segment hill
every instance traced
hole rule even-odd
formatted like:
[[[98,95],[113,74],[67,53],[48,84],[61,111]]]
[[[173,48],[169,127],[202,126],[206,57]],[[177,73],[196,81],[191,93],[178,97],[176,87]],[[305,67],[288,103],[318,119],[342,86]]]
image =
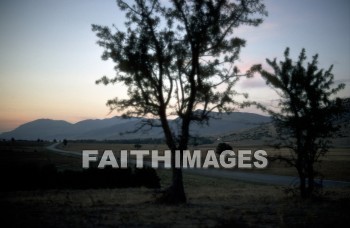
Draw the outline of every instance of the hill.
[[[106,140],[131,139],[144,138],[163,138],[164,136],[161,127],[151,128],[147,126],[136,132],[135,132],[144,122],[150,120],[143,118],[124,118],[116,116],[111,118],[103,119],[94,119],[84,120],[73,124],[66,121],[60,120],[40,119],[26,123],[20,126],[12,131],[1,134],[0,138],[7,139],[13,138],[18,139],[34,140],[38,139],[51,140],[55,139],[60,140],[65,139],[83,139]],[[190,132],[192,136],[200,137],[217,136],[255,127],[265,123],[271,122],[269,117],[252,113],[236,112],[221,114],[213,112],[209,115],[212,117],[208,125],[203,125],[195,124],[191,125]],[[179,127],[179,119],[170,120],[170,125],[176,132]],[[159,120],[153,120],[156,122]]]
[[[245,129],[237,131],[222,135],[221,138],[223,141],[230,142],[236,146],[253,145],[271,145],[276,137],[276,130],[272,122],[268,122],[270,123],[265,123],[255,127],[249,129]],[[338,136],[333,139],[332,138],[333,146],[338,147],[350,147],[350,98],[342,99],[344,110],[344,115],[340,118],[336,120],[336,123],[341,126]]]

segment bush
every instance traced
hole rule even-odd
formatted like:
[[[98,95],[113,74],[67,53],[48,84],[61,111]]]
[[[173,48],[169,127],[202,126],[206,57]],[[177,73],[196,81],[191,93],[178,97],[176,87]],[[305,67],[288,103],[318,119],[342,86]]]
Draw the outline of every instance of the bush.
[[[81,171],[77,171],[67,170],[62,172],[58,172],[55,166],[51,164],[43,166],[39,166],[32,164],[26,164],[22,166],[12,168],[1,174],[2,186],[1,191],[31,190],[42,189],[88,189],[111,188],[142,187],[141,186],[149,188],[160,188],[160,179],[153,168],[131,169],[133,168],[121,169],[106,168],[104,169],[92,168]]]
[[[156,172],[155,169],[148,167],[144,167],[146,168],[139,169],[135,169],[135,178],[137,183],[145,187],[150,188],[160,188],[160,178],[158,177]]]
[[[216,153],[220,155],[223,151],[228,150],[233,150],[232,146],[228,145],[230,144],[224,143],[220,143],[217,145],[216,152]]]

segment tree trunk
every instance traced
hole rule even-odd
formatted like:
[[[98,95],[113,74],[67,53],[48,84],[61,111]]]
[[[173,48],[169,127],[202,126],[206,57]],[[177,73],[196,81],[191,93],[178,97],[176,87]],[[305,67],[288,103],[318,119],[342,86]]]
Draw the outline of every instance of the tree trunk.
[[[158,199],[159,203],[173,204],[186,203],[186,197],[184,189],[183,182],[182,169],[180,168],[176,168],[175,165],[175,157],[176,145],[166,117],[165,109],[163,109],[160,113],[160,114],[162,125],[166,140],[166,143],[171,151],[171,155],[172,177],[172,183],[169,188],[168,188],[163,192],[163,196]]]
[[[186,197],[184,189],[183,182],[182,169],[173,167],[172,170],[172,184],[169,189],[169,203],[186,203]]]
[[[309,198],[313,193],[314,189],[314,175],[313,164],[310,162],[308,162],[308,185],[307,194]]]
[[[172,153],[172,158],[171,162],[172,168],[172,183],[169,188],[168,188],[164,191],[162,196],[158,199],[158,202],[168,204],[177,204],[186,203],[187,199],[186,200],[186,195],[184,189],[183,183],[182,168],[176,168],[175,165],[175,150],[173,150]]]
[[[306,198],[307,197],[306,190],[306,183],[305,170],[302,163],[300,158],[299,157],[296,167],[298,172],[299,178],[299,182],[300,195],[302,198]]]
[[[302,170],[300,174],[299,172],[300,183],[300,187],[299,185],[300,190],[300,194],[302,198],[307,198],[306,180],[305,176]]]

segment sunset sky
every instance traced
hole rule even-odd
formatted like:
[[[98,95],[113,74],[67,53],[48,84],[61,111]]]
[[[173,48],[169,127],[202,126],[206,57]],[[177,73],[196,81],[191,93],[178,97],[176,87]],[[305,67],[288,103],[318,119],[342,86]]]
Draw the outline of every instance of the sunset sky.
[[[105,106],[107,99],[119,96],[124,97],[126,88],[109,86],[95,85],[95,80],[104,75],[114,76],[113,63],[102,61],[100,57],[103,50],[96,44],[97,38],[91,30],[91,24],[110,25],[114,24],[119,28],[123,28],[124,13],[120,12],[114,0],[9,0],[0,2],[0,132],[9,131],[22,124],[39,118],[62,119],[73,123],[87,118],[109,118],[119,113],[109,113],[109,108]],[[333,63],[336,83],[342,82],[347,84],[346,89],[339,94],[342,98],[350,95],[350,0],[270,0],[265,1],[269,15],[260,27],[242,27],[236,31],[236,35],[247,40],[247,46],[243,48],[237,66],[243,71],[253,64],[264,63],[266,58],[275,58],[282,59],[284,50],[287,46],[291,48],[291,54],[295,59],[299,54],[301,49],[305,48],[309,57],[317,53],[320,55],[320,67],[327,68]],[[252,79],[240,81],[237,87],[238,91],[250,93],[250,99],[270,104],[277,98],[273,91],[258,76]],[[257,111],[250,108],[251,112]]]

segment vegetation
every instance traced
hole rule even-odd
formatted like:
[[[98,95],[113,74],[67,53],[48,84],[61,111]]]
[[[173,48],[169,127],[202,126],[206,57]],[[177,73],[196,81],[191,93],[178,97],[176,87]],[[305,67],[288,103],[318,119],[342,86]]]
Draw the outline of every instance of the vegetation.
[[[142,227],[146,226],[153,227],[340,227],[350,222],[349,213],[350,204],[348,189],[334,189],[321,197],[316,199],[303,200],[284,194],[280,189],[273,186],[259,185],[222,179],[198,176],[184,173],[184,181],[189,203],[182,205],[162,205],[151,203],[154,199],[152,195],[153,190],[142,188],[127,188],[72,190],[67,189],[44,191],[23,191],[3,193],[0,202],[4,209],[2,223],[4,227],[125,227]],[[159,172],[164,185],[171,182],[171,175],[169,171],[164,170]]]
[[[178,227],[312,227],[320,227],[339,226],[349,223],[349,187],[339,188],[327,188],[319,195],[310,199],[300,199],[291,192],[284,194],[283,187],[255,184],[222,178],[215,178],[189,174],[185,172],[183,177],[187,195],[188,204],[178,205],[162,205],[154,203],[154,190],[142,187],[132,188],[73,188],[65,188],[11,191],[0,191],[0,203],[2,207],[2,226],[7,227],[105,227],[125,226]],[[81,168],[81,158],[66,156],[47,151],[45,147],[50,143],[39,143],[35,141],[23,141],[17,140],[14,144],[10,141],[0,142],[1,158],[0,174],[8,178],[8,170],[28,164],[37,164],[43,167],[47,164],[54,164],[60,173],[66,170],[75,170]],[[332,163],[322,168],[337,167],[334,171],[334,179],[349,180],[349,150],[344,148],[339,151],[333,151],[325,157]],[[117,149],[125,148],[125,144],[108,144],[101,142],[95,144],[70,142],[65,149],[80,151],[84,149]],[[162,187],[171,184],[172,175],[170,171],[165,169],[156,170]],[[277,167],[276,174],[286,171],[286,167]],[[215,145],[206,145],[202,150],[210,147],[215,149]],[[2,188],[7,187],[2,176]],[[343,166],[339,166],[339,162],[344,162]]]
[[[139,149],[143,146],[141,144],[134,144],[135,149]]]
[[[314,163],[316,162],[329,151],[331,144],[330,138],[334,137],[340,129],[337,119],[341,118],[343,111],[342,103],[340,99],[334,98],[336,93],[345,87],[344,83],[334,86],[332,70],[332,65],[328,70],[318,69],[318,55],[313,56],[312,61],[305,66],[306,55],[304,48],[301,52],[297,62],[294,63],[289,56],[289,47],[284,52],[285,60],[278,64],[276,59],[267,61],[274,71],[273,74],[265,70],[260,70],[261,75],[272,88],[276,90],[281,97],[279,102],[280,112],[272,110],[268,110],[264,107],[260,106],[271,114],[278,133],[279,141],[276,146],[289,148],[295,153],[290,157],[279,156],[275,158],[285,161],[297,169],[300,181],[300,192],[302,197],[308,197],[312,195],[315,185],[315,176],[317,173],[314,169]]]
[[[228,145],[230,144],[224,143],[219,143],[216,148],[216,153],[221,154],[223,151],[228,150],[233,150],[232,146]]]
[[[117,98],[107,101],[112,110],[116,109],[123,112],[128,116],[145,116],[150,115],[160,119],[160,125],[155,121],[149,120],[144,124],[153,127],[162,127],[167,145],[172,152],[173,159],[176,150],[186,150],[188,146],[190,137],[189,130],[191,122],[207,123],[209,119],[209,113],[214,110],[223,111],[230,111],[236,103],[233,98],[236,93],[233,88],[234,84],[240,77],[238,69],[232,65],[238,58],[240,50],[245,44],[244,40],[233,36],[234,30],[241,25],[247,25],[256,26],[262,23],[260,16],[267,15],[264,4],[259,0],[218,1],[174,0],[167,4],[158,0],[135,0],[133,5],[129,5],[127,1],[117,0],[120,9],[126,12],[126,33],[117,28],[114,34],[109,27],[93,25],[92,29],[96,32],[99,39],[98,44],[106,50],[101,57],[105,60],[110,59],[114,61],[117,74],[115,78],[102,77],[97,83],[122,83],[128,87],[128,98],[121,100]],[[171,185],[164,196],[164,200],[170,203],[186,202],[186,195],[183,187],[182,170],[172,163],[173,180]],[[181,121],[177,129],[172,129],[168,121],[169,115],[177,115]]]
[[[88,189],[111,188],[142,187],[141,186],[152,188],[160,188],[159,178],[154,169],[150,168],[134,169],[129,168],[125,169],[116,169],[108,168],[102,169],[92,168],[80,171],[67,170],[59,172],[53,164],[49,164],[42,166],[38,166],[32,163],[28,163],[17,167],[15,166],[6,170],[6,175],[0,174],[3,185],[1,191],[35,190],[42,189]]]

